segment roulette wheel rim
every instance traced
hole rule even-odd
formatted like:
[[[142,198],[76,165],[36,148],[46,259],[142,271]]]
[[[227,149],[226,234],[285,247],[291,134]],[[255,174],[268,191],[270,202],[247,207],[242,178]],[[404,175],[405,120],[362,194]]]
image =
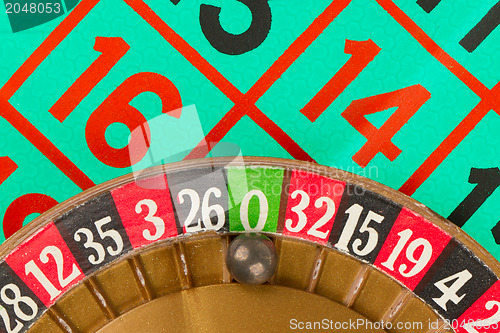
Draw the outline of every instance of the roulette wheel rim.
[[[351,184],[361,185],[365,189],[397,203],[430,221],[466,247],[498,276],[500,271],[498,262],[474,240],[458,228],[426,207],[405,195],[373,181],[342,171],[309,163],[270,158],[246,157],[240,162],[230,158],[219,158],[188,161],[153,167],[140,174],[123,176],[95,187],[55,207],[38,218],[2,245],[0,256],[7,257],[18,248],[21,243],[29,241],[44,225],[84,205],[100,195],[142,179],[179,172],[207,168],[263,168],[301,171],[319,176],[325,176]],[[352,254],[337,250],[331,243],[320,244],[310,240],[284,235],[280,232],[267,233],[274,241],[279,249],[280,261],[277,272],[267,287],[282,288],[292,288],[316,296],[318,282],[322,277],[323,265],[327,256],[346,257],[364,267],[355,276],[350,289],[351,295],[343,300],[330,297],[324,291],[317,294],[336,304],[341,304],[346,309],[364,317],[362,311],[370,311],[361,305],[356,305],[365,285],[380,275],[390,285],[398,285],[401,289],[396,298],[392,299],[382,318],[372,314],[365,315],[373,322],[395,320],[408,303],[424,303],[422,299],[413,293],[400,282],[369,262],[354,258]],[[66,304],[81,289],[92,290],[94,299],[105,298],[102,283],[96,276],[103,276],[114,267],[120,264],[137,269],[136,280],[140,280],[140,275],[148,275],[140,258],[142,254],[150,252],[156,247],[166,246],[174,249],[179,266],[179,258],[190,257],[186,252],[186,244],[203,243],[204,236],[222,246],[219,252],[226,252],[230,239],[235,236],[235,231],[228,230],[218,234],[213,232],[189,235],[182,235],[137,248],[98,270],[88,275],[69,290],[62,294],[46,314],[31,327],[34,331],[50,322],[67,331],[80,331],[81,327],[74,324],[79,320],[69,317],[60,304]],[[217,267],[222,271],[220,280],[208,280],[199,284],[187,281],[179,289],[156,298],[147,292],[143,300],[124,310],[103,310],[106,320],[90,330],[101,329],[106,333],[106,328],[118,324],[115,318],[136,318],[135,314],[148,306],[149,302],[179,293],[186,294],[192,291],[210,294],[211,290],[223,287],[238,288],[229,275],[222,256]],[[294,280],[294,275],[298,275],[300,280],[303,274],[287,267],[287,261],[299,252],[314,252],[314,265],[306,274],[308,282],[304,285]],[[437,331],[446,331],[446,322],[443,317],[438,317]],[[220,293],[220,295],[230,294],[229,290]],[[303,296],[304,300],[311,296]],[[436,316],[438,312],[431,310]]]

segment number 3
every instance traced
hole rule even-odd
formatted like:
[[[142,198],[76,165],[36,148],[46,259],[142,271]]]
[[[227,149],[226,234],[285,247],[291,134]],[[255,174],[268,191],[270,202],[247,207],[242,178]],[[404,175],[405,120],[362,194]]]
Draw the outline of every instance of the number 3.
[[[143,199],[136,204],[135,210],[138,215],[142,212],[142,207],[145,206],[149,209],[146,217],[144,219],[145,221],[153,223],[157,231],[152,235],[149,229],[143,230],[143,236],[146,240],[151,241],[155,241],[159,239],[164,234],[165,230],[165,224],[163,219],[154,215],[156,214],[157,210],[157,204],[153,200],[149,199]]]
[[[223,29],[220,23],[220,16],[221,8],[215,6],[203,4],[200,8],[200,23],[203,33],[211,45],[220,52],[229,55],[239,55],[250,51],[261,45],[266,38],[271,28],[271,10],[267,0],[236,0],[248,7],[252,14],[252,21],[249,28],[244,33],[236,35],[229,33]]]

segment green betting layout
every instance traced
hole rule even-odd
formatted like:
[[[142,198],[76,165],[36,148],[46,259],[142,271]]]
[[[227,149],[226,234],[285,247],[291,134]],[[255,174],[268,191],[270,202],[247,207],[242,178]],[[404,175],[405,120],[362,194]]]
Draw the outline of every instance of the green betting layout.
[[[0,16],[0,101],[1,105],[0,180],[2,231],[0,237],[2,241],[39,214],[90,187],[146,166],[188,158],[228,155],[222,143],[236,144],[242,155],[292,158],[315,162],[359,174],[389,186],[415,198],[465,230],[498,259],[500,255],[500,161],[499,108],[500,53],[499,4],[497,0],[474,1],[460,0],[336,0],[332,1],[158,0],[65,0],[49,4],[42,1],[4,0],[5,10]],[[262,230],[273,231],[280,219],[280,201],[270,195],[291,180],[290,176],[273,174],[265,190],[258,190],[259,182],[240,183],[243,172],[249,182],[261,171],[236,170],[219,175],[231,184],[225,193],[201,185],[179,196],[185,201],[172,203],[178,209],[176,230],[213,227],[221,223],[191,212],[187,203],[217,198],[224,201],[230,213],[223,226],[237,230],[261,226],[260,212],[267,205],[271,217]],[[319,197],[306,199],[312,204],[328,204]],[[153,126],[161,116],[167,127]],[[248,216],[237,213],[242,206],[251,212]],[[353,196],[352,216],[358,214]],[[298,192],[293,200],[307,200]],[[315,241],[323,240],[318,230]],[[195,146],[208,148],[191,151]]]

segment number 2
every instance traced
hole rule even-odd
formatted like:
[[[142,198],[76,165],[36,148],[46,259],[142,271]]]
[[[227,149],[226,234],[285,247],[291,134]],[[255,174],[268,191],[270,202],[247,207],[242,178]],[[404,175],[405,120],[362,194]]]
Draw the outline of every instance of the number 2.
[[[497,308],[497,312],[489,318],[470,323],[465,324],[463,327],[467,332],[472,333],[478,333],[480,332],[474,328],[479,327],[490,327],[495,324],[499,324],[500,322],[500,302],[496,301],[489,301],[485,304],[485,308],[488,310],[492,310],[495,305]]]
[[[10,318],[8,314],[6,309],[4,307],[0,306],[0,316],[2,319],[6,328],[7,332],[8,333],[17,333],[21,331],[21,330],[24,326],[19,320],[15,319],[16,325],[14,328],[11,328]]]
[[[307,232],[307,234],[318,238],[325,239],[328,235],[329,231],[319,231],[318,229],[325,225],[335,214],[335,203],[330,197],[320,197],[315,202],[315,208],[321,208],[326,204],[327,208],[325,213],[319,220],[315,222]],[[292,232],[299,232],[304,229],[307,223],[307,215],[302,211],[310,205],[310,197],[304,190],[296,190],[291,194],[291,198],[295,199],[299,194],[301,198],[299,203],[295,206],[291,208],[291,211],[298,215],[298,219],[297,224],[294,228],[292,219],[287,219],[285,222],[287,229]]]
[[[13,305],[14,312],[18,319],[27,322],[35,318],[38,313],[38,305],[29,297],[21,295],[21,291],[17,285],[10,283],[12,284],[5,285],[0,291],[0,299],[7,305]],[[0,315],[5,325],[6,329],[8,333],[16,333],[20,332],[24,325],[16,319],[15,322],[17,323],[15,327],[11,329],[10,319],[6,310],[4,307],[0,306]],[[8,289],[12,295],[13,294],[14,298],[9,298],[6,292]],[[21,309],[20,304],[21,303],[27,305]],[[28,307],[31,313],[25,313]]]

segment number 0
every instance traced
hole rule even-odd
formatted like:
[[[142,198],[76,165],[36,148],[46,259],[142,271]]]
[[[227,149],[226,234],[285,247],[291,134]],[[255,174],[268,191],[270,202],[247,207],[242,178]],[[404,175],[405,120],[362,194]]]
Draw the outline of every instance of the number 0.
[[[245,230],[250,231],[262,231],[265,226],[267,220],[268,212],[268,203],[267,199],[265,195],[262,191],[258,190],[250,190],[244,197],[241,204],[240,211],[240,216],[241,222]],[[258,198],[260,207],[259,211],[259,215],[257,224],[253,229],[250,225],[249,218],[249,206],[250,200],[255,196]]]

